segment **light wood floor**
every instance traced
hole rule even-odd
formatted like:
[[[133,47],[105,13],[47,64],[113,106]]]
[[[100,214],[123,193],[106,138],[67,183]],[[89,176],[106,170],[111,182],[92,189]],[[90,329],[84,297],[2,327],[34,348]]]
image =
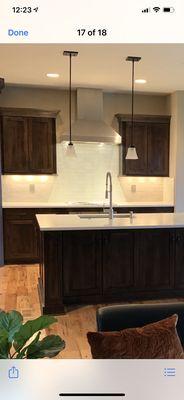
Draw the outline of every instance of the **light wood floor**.
[[[37,288],[38,274],[38,265],[24,265],[18,266],[14,266],[8,266],[0,268],[0,309],[7,311],[15,309],[22,313],[24,317],[24,321],[38,317],[41,313]],[[48,334],[58,334],[66,341],[66,349],[62,352],[60,354],[59,358],[91,358],[90,351],[86,337],[86,332],[89,330],[96,331],[95,317],[96,311],[96,306],[84,306],[86,307],[81,307],[72,311],[69,310],[66,315],[58,316],[57,317],[58,322],[45,331]]]
[[[20,266],[8,266],[0,268],[0,309],[7,311],[15,309],[21,312],[24,317],[24,321],[38,317],[41,313],[37,288],[38,274],[38,265],[22,265]],[[92,306],[94,305],[80,307],[73,310],[68,309],[67,314],[65,315],[57,316],[58,322],[45,331],[48,334],[58,334],[66,341],[66,349],[62,352],[60,354],[58,358],[91,358],[91,355],[86,336],[87,331],[96,331],[96,310],[98,306]],[[184,299],[177,299],[176,302],[180,301],[184,301]],[[156,301],[148,301],[150,303]],[[170,300],[163,300],[169,302]]]

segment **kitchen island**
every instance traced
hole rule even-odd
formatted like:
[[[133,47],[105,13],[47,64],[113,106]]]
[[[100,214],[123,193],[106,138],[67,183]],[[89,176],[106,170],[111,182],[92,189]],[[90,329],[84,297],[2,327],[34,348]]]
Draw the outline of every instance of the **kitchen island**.
[[[4,237],[4,262],[6,265],[29,264],[40,263],[40,240],[39,242],[40,233],[36,218],[36,214],[72,214],[93,212],[94,213],[102,213],[108,206],[107,202],[69,202],[65,203],[59,202],[3,202],[3,215]],[[117,213],[127,213],[131,211],[135,213],[170,213],[174,212],[174,207],[172,203],[157,202],[149,203],[151,202],[133,203],[125,202],[120,204],[113,204],[114,212]]]
[[[60,215],[52,214],[36,215],[40,231],[42,247],[41,252],[40,275],[39,284],[43,313],[59,314],[65,312],[65,305],[97,303],[128,300],[158,299],[162,298],[183,297],[184,293],[184,213],[156,213],[152,214],[135,214],[131,219],[129,215],[120,215],[111,220],[103,216],[88,216],[76,214],[72,215]]]

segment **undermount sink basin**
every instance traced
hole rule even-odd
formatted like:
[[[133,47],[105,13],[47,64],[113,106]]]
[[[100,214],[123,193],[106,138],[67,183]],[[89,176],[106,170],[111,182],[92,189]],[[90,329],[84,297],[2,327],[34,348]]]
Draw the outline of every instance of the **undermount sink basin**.
[[[97,214],[78,214],[79,218],[84,219],[89,219],[104,218],[109,219],[109,214],[99,213]],[[113,218],[115,219],[116,218],[130,218],[135,216],[131,216],[130,213],[116,213],[118,214],[114,214]]]

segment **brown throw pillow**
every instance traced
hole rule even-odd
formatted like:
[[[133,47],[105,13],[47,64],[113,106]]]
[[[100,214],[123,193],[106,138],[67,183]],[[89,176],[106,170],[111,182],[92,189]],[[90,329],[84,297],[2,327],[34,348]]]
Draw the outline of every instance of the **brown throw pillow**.
[[[131,328],[116,332],[88,332],[87,336],[91,349],[92,357],[95,359],[184,359],[184,354],[183,349],[177,333],[176,326],[179,317],[175,314],[175,315],[160,321],[146,325],[140,328]]]

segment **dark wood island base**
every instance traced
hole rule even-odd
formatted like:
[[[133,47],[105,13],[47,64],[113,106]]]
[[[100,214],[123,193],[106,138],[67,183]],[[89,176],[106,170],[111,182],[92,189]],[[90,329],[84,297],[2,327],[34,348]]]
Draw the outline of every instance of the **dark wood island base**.
[[[158,228],[143,229],[122,229],[46,231],[41,231],[42,251],[42,260],[40,264],[40,274],[39,287],[43,314],[61,314],[65,312],[65,306],[76,304],[91,304],[110,302],[184,297],[184,228]]]

